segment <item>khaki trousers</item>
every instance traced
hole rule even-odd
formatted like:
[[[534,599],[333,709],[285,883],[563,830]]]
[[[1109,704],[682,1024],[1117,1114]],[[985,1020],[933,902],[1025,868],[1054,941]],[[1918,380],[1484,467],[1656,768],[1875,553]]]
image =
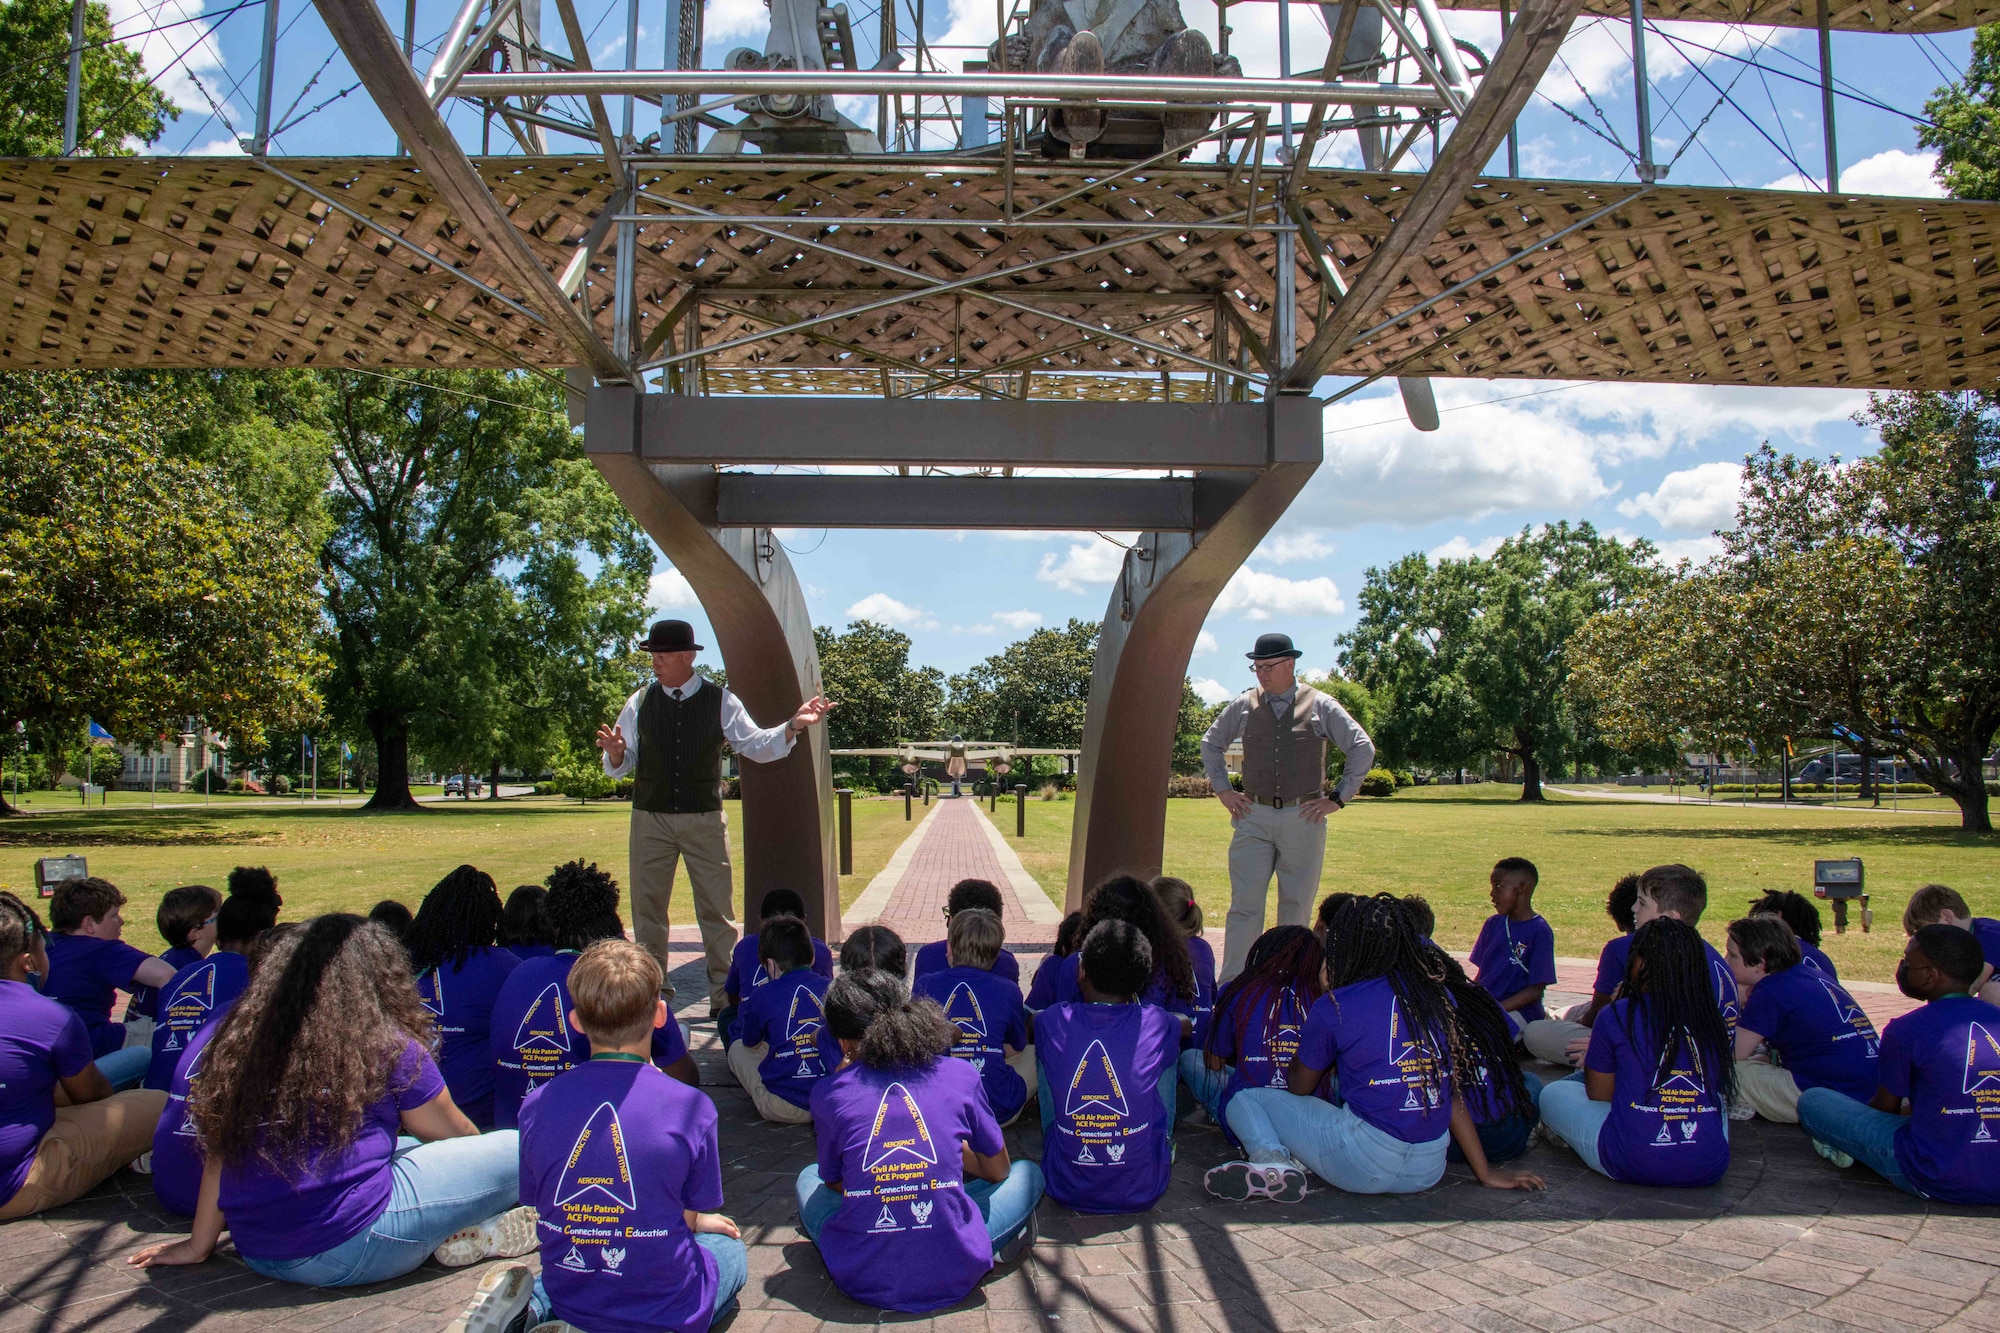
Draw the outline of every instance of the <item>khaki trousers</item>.
[[[1587,1001],[1563,1011],[1560,1016],[1529,1022],[1521,1035],[1522,1041],[1531,1054],[1544,1061],[1559,1065],[1575,1065],[1568,1051],[1569,1044],[1576,1039],[1588,1040],[1591,1034],[1590,1028],[1575,1020],[1589,1008]]]
[[[704,946],[711,1012],[719,1012],[724,1004],[724,988],[738,932],[733,916],[732,876],[724,812],[669,814],[633,809],[631,819],[628,850],[634,932],[638,943],[658,960],[664,976],[669,974],[669,910],[677,865],[685,860]],[[664,992],[671,999],[675,987],[667,980]]]
[[[1310,823],[1295,808],[1277,809],[1257,804],[1234,823],[1228,857],[1232,896],[1227,917],[1224,961],[1218,980],[1225,983],[1241,972],[1253,943],[1263,933],[1267,897],[1274,873],[1278,884],[1277,925],[1309,924],[1321,879],[1326,843],[1326,822]]]
[[[1798,1108],[1800,1091],[1791,1073],[1761,1055],[1735,1063],[1738,1104],[1748,1107],[1765,1120],[1778,1123],[1794,1124],[1799,1122]]]
[[[729,1045],[727,1057],[730,1070],[740,1084],[750,1095],[761,1118],[775,1123],[788,1124],[811,1124],[812,1116],[808,1109],[797,1107],[768,1090],[761,1079],[759,1066],[769,1052],[767,1043],[761,1042],[752,1048],[739,1041]]]
[[[38,1146],[26,1179],[12,1198],[0,1204],[0,1221],[29,1216],[79,1198],[151,1148],[154,1131],[168,1099],[162,1091],[132,1090],[80,1106],[58,1106],[54,1122]]]

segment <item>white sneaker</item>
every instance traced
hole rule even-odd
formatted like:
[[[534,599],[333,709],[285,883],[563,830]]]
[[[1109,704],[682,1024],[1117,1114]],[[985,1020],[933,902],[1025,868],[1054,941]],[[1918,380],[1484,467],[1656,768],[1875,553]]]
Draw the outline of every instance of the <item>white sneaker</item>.
[[[1812,1142],[1817,1153],[1837,1167],[1844,1169],[1854,1166],[1854,1158],[1849,1154],[1835,1148],[1814,1138]]]
[[[153,1152],[148,1150],[130,1163],[130,1168],[137,1173],[147,1175],[152,1175],[152,1164]]]
[[[1211,1168],[1204,1176],[1205,1189],[1215,1197],[1238,1202],[1259,1198],[1285,1203],[1301,1202],[1307,1192],[1306,1173],[1293,1165],[1260,1165],[1241,1160]]]
[[[447,1326],[446,1333],[505,1333],[518,1322],[523,1325],[534,1287],[534,1275],[527,1265],[515,1263],[496,1268],[485,1274],[472,1298],[459,1317]]]
[[[494,1257],[514,1258],[535,1250],[538,1245],[536,1227],[538,1215],[531,1206],[521,1206],[501,1213],[453,1233],[434,1252],[435,1261],[446,1267],[462,1267]]]

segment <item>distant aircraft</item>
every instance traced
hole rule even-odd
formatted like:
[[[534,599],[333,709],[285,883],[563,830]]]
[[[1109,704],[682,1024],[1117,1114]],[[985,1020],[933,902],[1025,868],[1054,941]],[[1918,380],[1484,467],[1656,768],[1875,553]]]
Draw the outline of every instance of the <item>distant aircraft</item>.
[[[999,777],[1011,772],[1014,760],[1039,756],[1060,756],[1073,760],[1082,753],[1078,749],[1027,747],[992,741],[970,741],[954,736],[944,741],[906,743],[892,747],[836,749],[830,752],[835,756],[883,757],[897,760],[904,773],[914,775],[923,763],[943,763],[952,786],[952,796],[961,795],[960,784],[972,763],[986,765]]]

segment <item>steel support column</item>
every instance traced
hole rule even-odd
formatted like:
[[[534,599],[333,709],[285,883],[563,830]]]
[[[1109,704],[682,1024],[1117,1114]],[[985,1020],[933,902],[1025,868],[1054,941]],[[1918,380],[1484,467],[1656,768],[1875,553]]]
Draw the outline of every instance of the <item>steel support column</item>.
[[[1308,456],[1309,461],[1273,462],[1211,526],[1192,534],[1146,533],[1127,555],[1100,632],[1087,709],[1069,866],[1066,911],[1080,908],[1084,891],[1115,873],[1155,876],[1162,870],[1167,787],[1183,682],[1196,639],[1215,599],[1317,469],[1321,455],[1320,403],[1310,397],[1287,396],[1270,399],[1272,458]]]
[[[648,465],[638,452],[636,392],[620,385],[590,389],[585,424],[586,452],[621,500],[693,588],[711,625],[732,689],[759,725],[777,725],[821,688],[810,617],[802,590],[783,549],[768,529],[721,530],[704,525],[695,514],[713,508],[716,473],[711,467]],[[740,764],[744,855],[740,878],[744,918],[766,890],[781,886],[797,889],[806,900],[808,923],[817,937],[834,940],[841,932],[830,758],[825,725],[820,725],[783,761]]]

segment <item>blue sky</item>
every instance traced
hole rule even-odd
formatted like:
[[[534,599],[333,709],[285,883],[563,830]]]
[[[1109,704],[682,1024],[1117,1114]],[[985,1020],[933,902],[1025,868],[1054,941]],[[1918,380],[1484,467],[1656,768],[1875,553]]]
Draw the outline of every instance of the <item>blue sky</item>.
[[[1337,404],[1325,417],[1327,461],[1285,520],[1216,606],[1190,673],[1215,696],[1247,684],[1241,653],[1258,631],[1285,628],[1303,645],[1308,666],[1331,667],[1366,569],[1417,549],[1445,556],[1483,551],[1521,527],[1564,518],[1655,541],[1671,556],[1701,556],[1733,507],[1736,463],[1761,441],[1812,454],[1865,452],[1873,441],[1849,419],[1866,401],[1852,392],[1462,381],[1438,384],[1444,428],[1426,436],[1407,427],[1394,388],[1378,386]],[[819,623],[838,626],[865,615],[908,631],[920,660],[956,672],[1038,625],[1102,617],[1121,551],[1095,534],[952,534],[816,531],[783,533]],[[1823,161],[1813,32],[1671,23],[1648,42],[1658,153],[1674,182],[1817,190]],[[220,0],[110,0],[121,32],[177,25],[134,40],[185,114],[158,146],[168,152],[228,152],[252,124],[261,8]],[[1908,195],[1939,193],[1907,115],[1966,62],[1969,32],[1923,38],[1835,33],[1844,191]],[[1519,122],[1524,175],[1632,181],[1635,137],[1628,23],[1582,20]],[[277,152],[295,154],[389,152],[391,135],[355,83],[310,4],[284,0],[276,98],[280,122],[310,111],[277,138]],[[976,54],[993,35],[993,0],[930,0],[928,31],[946,68]],[[1233,48],[1253,76],[1279,73],[1278,6],[1249,2],[1232,8]],[[705,65],[717,67],[732,46],[760,44],[766,19],[761,0],[709,0]],[[623,3],[579,0],[597,64],[624,65]],[[1293,69],[1317,68],[1329,39],[1317,8],[1291,5]],[[641,64],[658,65],[664,0],[640,0]],[[664,560],[653,584],[656,610],[700,618]],[[1490,52],[1499,34],[1494,14],[1448,14],[1454,32]],[[449,0],[417,0],[419,44],[435,40],[453,11]],[[1181,0],[1188,23],[1215,33],[1213,0]],[[874,29],[872,0],[849,0],[864,47]],[[1351,144],[1331,142],[1318,157],[1323,164],[1357,165]],[[463,141],[477,149],[477,127],[462,107],[453,122]],[[553,3],[544,4],[549,45],[562,49]]]

